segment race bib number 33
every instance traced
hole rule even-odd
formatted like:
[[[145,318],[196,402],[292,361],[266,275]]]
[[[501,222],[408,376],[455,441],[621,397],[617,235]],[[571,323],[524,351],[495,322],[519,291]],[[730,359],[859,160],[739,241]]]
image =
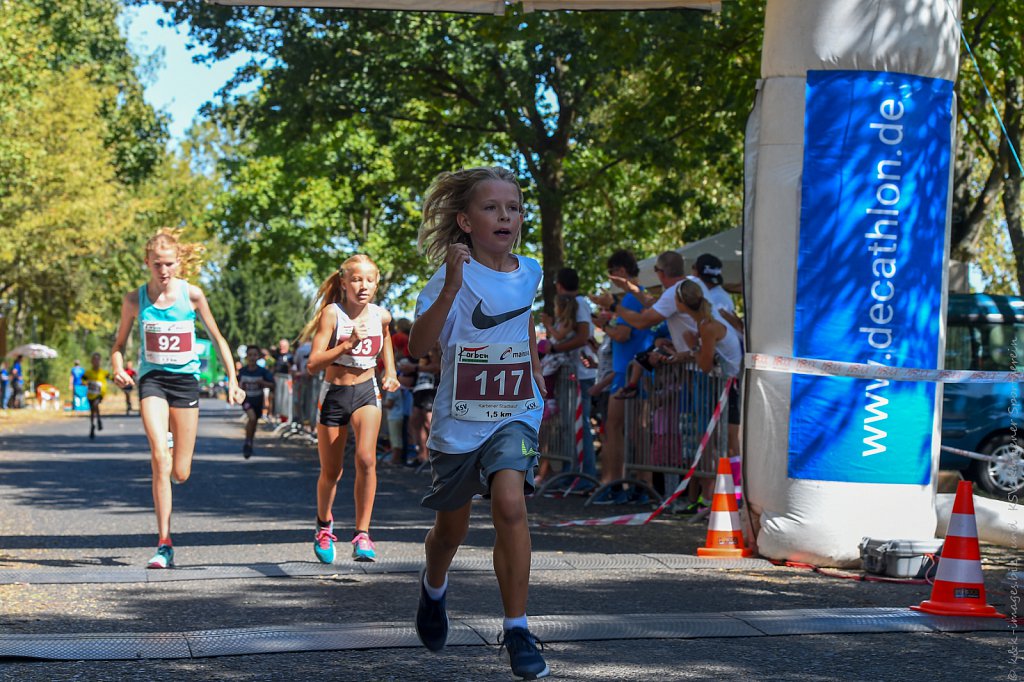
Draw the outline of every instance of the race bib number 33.
[[[498,421],[538,408],[539,402],[534,392],[529,342],[518,343],[456,344],[455,373],[452,413],[455,418],[471,421]]]
[[[144,346],[145,357],[147,361],[154,364],[171,365],[181,365],[190,362],[194,356],[193,342],[195,327],[193,321],[182,321],[178,322],[147,322],[143,324]]]

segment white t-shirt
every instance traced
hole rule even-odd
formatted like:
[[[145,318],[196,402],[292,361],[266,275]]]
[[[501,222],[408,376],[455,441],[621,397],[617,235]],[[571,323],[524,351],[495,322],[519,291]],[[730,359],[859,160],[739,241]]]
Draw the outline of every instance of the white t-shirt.
[[[692,317],[679,311],[676,305],[676,291],[682,280],[667,288],[651,308],[664,317],[668,328],[671,340],[676,352],[681,352],[692,349],[686,342],[684,336],[685,332],[697,333],[697,326]]]
[[[731,313],[735,313],[735,305],[730,295],[719,285],[705,290],[705,295],[708,300],[716,312],[723,309]]]
[[[577,309],[576,323],[586,322],[588,326],[587,338],[592,340],[594,333],[594,328],[592,316],[592,310],[589,301],[586,296],[580,295],[576,295]],[[583,380],[596,379],[598,371],[597,367],[588,368],[584,366],[580,358],[580,352],[583,348],[574,350],[577,356],[575,370],[578,379]]]
[[[530,371],[529,379],[536,406],[525,412],[493,421],[470,421],[453,417],[453,401],[457,344],[528,343],[533,322],[531,310],[542,276],[542,269],[536,260],[518,255],[519,266],[514,272],[500,272],[489,268],[472,259],[463,266],[463,282],[441,331],[439,339],[442,351],[440,382],[437,390],[428,445],[431,449],[450,454],[473,452],[504,424],[514,421],[522,422],[534,429],[539,429],[543,408],[539,390]],[[442,265],[431,278],[417,298],[416,319],[435,302],[444,285],[446,266]]]

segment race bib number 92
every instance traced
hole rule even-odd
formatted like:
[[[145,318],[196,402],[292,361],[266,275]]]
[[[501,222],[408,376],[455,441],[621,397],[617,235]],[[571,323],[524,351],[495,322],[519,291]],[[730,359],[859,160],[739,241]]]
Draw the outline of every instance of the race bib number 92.
[[[147,362],[164,365],[182,365],[191,361],[194,357],[193,341],[195,328],[194,322],[190,321],[168,322],[159,321],[143,323],[144,351]]]
[[[539,408],[539,402],[534,392],[529,342],[456,345],[455,372],[452,413],[455,418],[470,421],[498,421]]]

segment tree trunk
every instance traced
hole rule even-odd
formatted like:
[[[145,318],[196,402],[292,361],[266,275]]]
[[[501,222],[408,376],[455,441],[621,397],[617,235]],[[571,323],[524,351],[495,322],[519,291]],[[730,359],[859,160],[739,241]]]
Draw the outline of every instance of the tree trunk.
[[[543,296],[545,313],[553,314],[554,283],[557,272],[564,266],[564,243],[563,228],[562,165],[560,158],[554,160],[546,159],[542,162],[539,175],[535,180],[537,184],[539,209],[541,221],[541,235],[542,259],[544,271]]]
[[[1024,229],[1020,199],[1022,176],[1018,157],[1010,160],[1003,184],[1003,207],[1017,272],[1018,292],[1024,296]],[[1024,78],[1007,78],[1005,123],[1010,144],[1015,144],[1020,140],[1021,128],[1021,99],[1024,94]],[[1005,137],[1002,146],[1008,145]]]

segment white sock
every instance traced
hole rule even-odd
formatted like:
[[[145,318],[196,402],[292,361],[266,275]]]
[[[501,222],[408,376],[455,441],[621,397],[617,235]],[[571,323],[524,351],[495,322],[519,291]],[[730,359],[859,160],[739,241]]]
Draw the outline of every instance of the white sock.
[[[506,617],[503,620],[503,630],[507,632],[512,629],[519,628],[528,629],[527,622],[527,617],[525,613],[521,616],[512,618]]]
[[[426,572],[424,572],[422,582],[427,594],[432,600],[437,601],[443,597],[448,587],[448,576],[446,574],[443,586],[435,588],[428,583],[426,576]]]

